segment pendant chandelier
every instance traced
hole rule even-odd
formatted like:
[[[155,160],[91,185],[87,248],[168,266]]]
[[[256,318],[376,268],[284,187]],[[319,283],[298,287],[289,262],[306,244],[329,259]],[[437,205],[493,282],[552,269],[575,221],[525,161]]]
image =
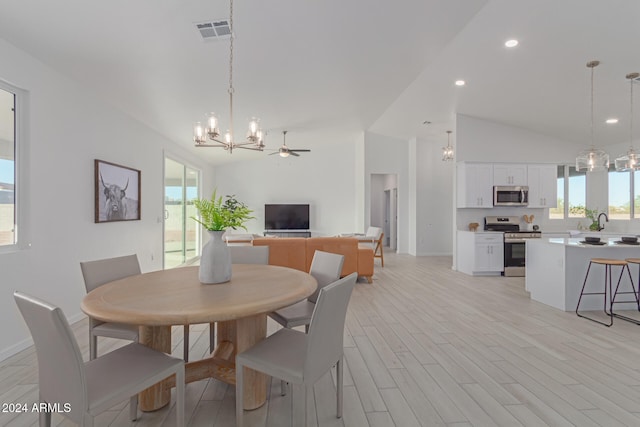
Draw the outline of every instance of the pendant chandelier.
[[[249,123],[249,128],[245,140],[237,143],[234,135],[233,122],[233,96],[234,92],[233,81],[233,62],[234,44],[233,21],[233,0],[230,0],[230,12],[229,27],[230,31],[229,76],[229,86],[228,90],[229,98],[229,127],[225,134],[223,139],[220,138],[219,123],[218,116],[214,113],[209,114],[205,125],[199,122],[195,123],[193,137],[196,147],[220,147],[225,149],[231,154],[235,148],[238,148],[262,151],[264,147],[263,132],[260,127],[259,119],[253,117]],[[207,143],[207,137],[213,142]]]
[[[581,151],[576,158],[576,170],[597,171],[607,171],[609,167],[609,155],[604,151],[600,149],[596,149],[594,145],[594,68],[600,64],[600,62],[596,60],[587,63],[587,67],[591,69],[591,145],[589,149]]]
[[[447,146],[443,148],[442,161],[452,161],[454,158],[454,152],[453,148],[450,143],[450,134],[453,132],[449,130],[447,132],[448,136],[447,137]]]
[[[615,159],[615,167],[616,171],[623,171],[640,170],[640,165],[638,155],[635,150],[633,144],[633,92],[634,80],[640,76],[640,73],[631,73],[626,75],[626,77],[630,83],[630,113],[629,120],[630,142],[630,147],[627,153]]]

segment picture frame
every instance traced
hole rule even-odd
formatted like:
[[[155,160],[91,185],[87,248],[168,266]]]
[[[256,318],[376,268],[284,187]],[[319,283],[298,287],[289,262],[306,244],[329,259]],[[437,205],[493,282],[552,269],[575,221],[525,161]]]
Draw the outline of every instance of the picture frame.
[[[95,223],[141,220],[141,171],[131,168],[102,160],[94,159],[95,197]]]

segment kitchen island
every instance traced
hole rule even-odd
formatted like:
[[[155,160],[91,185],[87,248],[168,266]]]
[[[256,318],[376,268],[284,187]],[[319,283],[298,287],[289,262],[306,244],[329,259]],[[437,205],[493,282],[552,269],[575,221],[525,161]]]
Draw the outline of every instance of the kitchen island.
[[[532,299],[565,311],[575,311],[587,269],[591,258],[610,258],[615,259],[640,258],[640,245],[619,244],[620,237],[602,238],[603,245],[590,245],[581,243],[582,238],[551,238],[531,239],[526,241],[526,278],[525,287]],[[591,269],[586,288],[587,292],[602,292],[604,288],[604,267],[595,265]],[[580,310],[603,310],[603,296],[583,296]],[[620,291],[630,291],[629,278],[625,272],[620,287]],[[635,304],[615,304],[615,310],[638,309]],[[612,276],[614,291],[619,275],[620,268],[614,267],[612,271]],[[630,264],[630,270],[635,283],[638,278],[637,266]],[[632,299],[632,295],[619,295],[616,301]]]

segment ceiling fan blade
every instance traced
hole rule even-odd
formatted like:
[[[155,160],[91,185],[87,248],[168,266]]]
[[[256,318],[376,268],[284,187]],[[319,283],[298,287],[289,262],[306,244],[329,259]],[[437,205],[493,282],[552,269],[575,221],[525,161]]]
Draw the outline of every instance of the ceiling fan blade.
[[[275,155],[280,154],[279,151],[275,151],[275,152],[268,154],[271,155]]]
[[[290,152],[309,152],[312,150],[308,149],[289,149]]]
[[[300,155],[292,151],[295,151],[293,150],[289,150],[289,154],[293,156],[299,157]]]

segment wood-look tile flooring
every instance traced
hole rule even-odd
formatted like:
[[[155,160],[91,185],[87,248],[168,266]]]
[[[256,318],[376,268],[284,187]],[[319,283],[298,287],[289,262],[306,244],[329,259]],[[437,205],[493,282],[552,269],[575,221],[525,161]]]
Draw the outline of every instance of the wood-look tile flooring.
[[[308,426],[520,426],[640,426],[640,327],[621,320],[608,328],[532,301],[524,289],[524,278],[474,278],[452,271],[450,257],[416,257],[387,253],[384,269],[377,260],[374,284],[357,283],[348,311],[344,345],[346,363],[343,419],[335,418],[334,372],[319,381],[309,399]],[[214,380],[188,383],[186,401],[188,426],[234,426],[234,388]],[[34,351],[31,347],[0,364],[0,403],[15,402],[34,403],[37,399],[37,365]],[[268,403],[258,410],[246,413],[247,426],[290,426],[291,395],[280,397],[278,380],[271,383]],[[142,413],[135,424],[128,422],[127,401],[97,417],[96,426],[171,426],[175,424],[174,399],[169,407],[152,413]],[[207,328],[203,325],[192,325],[191,330],[191,359],[205,355],[208,339]],[[37,414],[0,413],[0,426],[31,426],[37,423]],[[83,352],[88,355],[87,321],[73,325]],[[174,355],[180,358],[182,351],[182,327],[174,329]],[[121,344],[115,340],[101,339],[99,347],[102,352]],[[54,425],[73,425],[54,414]],[[277,328],[271,321],[268,328],[272,331]]]

